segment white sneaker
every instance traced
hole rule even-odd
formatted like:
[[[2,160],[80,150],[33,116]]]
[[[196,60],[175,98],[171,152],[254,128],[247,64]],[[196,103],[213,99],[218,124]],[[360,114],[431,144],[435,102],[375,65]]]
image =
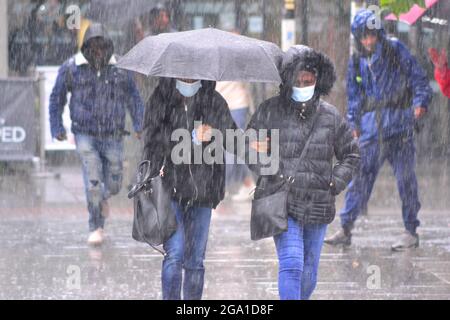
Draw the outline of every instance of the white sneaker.
[[[244,202],[252,200],[253,192],[255,187],[247,187],[245,186],[241,188],[238,194],[232,196],[232,201],[240,202]]]
[[[92,246],[101,246],[104,240],[103,229],[100,228],[95,231],[91,233],[88,239],[88,244]]]

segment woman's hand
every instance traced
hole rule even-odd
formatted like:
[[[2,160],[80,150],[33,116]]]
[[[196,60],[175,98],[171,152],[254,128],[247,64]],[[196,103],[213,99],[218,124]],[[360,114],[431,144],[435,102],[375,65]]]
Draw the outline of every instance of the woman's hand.
[[[196,137],[198,141],[203,142],[210,142],[212,139],[212,132],[213,128],[211,126],[207,125],[202,125],[195,129],[195,131]]]
[[[268,153],[270,149],[269,145],[270,139],[268,138],[267,137],[266,141],[255,141],[250,143],[250,146],[251,148],[259,153]]]

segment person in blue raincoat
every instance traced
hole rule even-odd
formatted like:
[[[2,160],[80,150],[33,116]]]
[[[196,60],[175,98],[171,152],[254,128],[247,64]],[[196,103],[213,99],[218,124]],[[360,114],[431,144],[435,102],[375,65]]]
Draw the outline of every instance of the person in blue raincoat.
[[[352,25],[352,32],[355,38],[358,53],[350,59],[347,78],[348,104],[347,116],[355,138],[359,140],[361,151],[361,167],[358,175],[353,179],[345,200],[345,206],[340,214],[342,229],[324,241],[332,245],[351,245],[351,231],[356,220],[368,202],[378,173],[386,159],[394,170],[402,203],[402,214],[406,231],[392,246],[393,250],[398,251],[419,246],[419,237],[416,231],[420,224],[418,216],[421,205],[419,201],[417,181],[415,171],[415,155],[414,132],[416,121],[425,115],[432,99],[432,91],[426,73],[404,44],[394,39],[388,39],[383,28],[376,28],[376,16],[372,11],[362,10],[356,16]]]

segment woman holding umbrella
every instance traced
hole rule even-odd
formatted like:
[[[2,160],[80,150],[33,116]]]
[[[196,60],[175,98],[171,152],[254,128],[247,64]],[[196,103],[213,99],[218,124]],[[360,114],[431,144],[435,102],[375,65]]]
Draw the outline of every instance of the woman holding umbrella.
[[[280,95],[270,99],[262,104],[251,120],[248,128],[259,129],[279,130],[280,172],[274,176],[259,177],[252,214],[252,234],[260,238],[274,236],[279,262],[279,292],[281,300],[292,300],[309,299],[315,289],[321,251],[327,227],[335,218],[335,197],[345,189],[352,178],[352,174],[359,164],[359,152],[356,141],[352,137],[351,131],[345,120],[339,114],[335,107],[321,100],[321,96],[327,95],[331,90],[336,79],[335,70],[332,63],[325,55],[305,46],[295,46],[286,53],[281,70],[282,85]],[[255,209],[257,202],[266,198],[271,198],[272,207],[278,194],[286,194],[286,200],[280,201],[285,207],[274,208],[273,214],[280,218],[262,220],[261,212],[271,211],[263,208],[260,213]],[[267,142],[256,142],[251,146],[260,153],[270,152]],[[254,171],[259,172],[258,166],[250,166]],[[333,156],[339,161],[333,166]]]
[[[226,139],[226,130],[237,130],[226,102],[220,94],[215,91],[216,81],[271,82],[281,82],[277,67],[282,59],[282,52],[275,44],[234,34],[211,28],[175,33],[166,33],[145,38],[119,61],[118,66],[125,69],[160,78],[159,83],[147,105],[144,122],[144,160],[150,160],[154,176],[158,174],[163,176],[163,184],[171,195],[172,205],[175,212],[177,225],[175,233],[166,240],[161,240],[166,253],[162,269],[162,283],[163,299],[182,299],[182,293],[185,300],[197,300],[202,298],[205,269],[203,263],[205,256],[212,211],[224,197],[225,170],[224,159],[224,147],[227,143]],[[182,155],[178,152],[180,145],[176,138],[181,132],[183,137],[182,146]],[[203,161],[198,161],[196,155],[203,155]],[[229,149],[233,153],[242,151]],[[224,139],[219,143],[219,135]],[[165,231],[168,226],[161,226]],[[164,213],[168,210],[159,210]]]
[[[189,142],[191,154],[195,154],[195,148],[203,154],[210,151],[210,144],[213,140],[213,129],[219,130],[225,137],[225,129],[237,129],[225,101],[215,90],[216,82],[195,80],[161,78],[159,84],[147,105],[144,123],[144,159],[150,160],[154,172],[164,176],[164,185],[172,194],[172,205],[176,215],[177,230],[163,246],[166,253],[162,269],[162,288],[164,300],[180,300],[183,283],[183,299],[188,300],[198,300],[202,299],[205,269],[203,263],[205,256],[212,211],[224,197],[225,167],[223,163],[208,164],[204,162],[194,164],[193,156],[181,164],[175,160],[172,151],[177,143],[171,140],[172,133],[180,129],[187,130],[193,138]],[[181,273],[184,268],[184,281]],[[199,122],[203,124],[194,127]]]

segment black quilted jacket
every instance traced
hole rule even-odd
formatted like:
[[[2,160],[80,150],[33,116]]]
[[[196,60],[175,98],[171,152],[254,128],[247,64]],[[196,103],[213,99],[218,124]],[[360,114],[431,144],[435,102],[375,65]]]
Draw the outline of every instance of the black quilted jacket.
[[[282,72],[283,83],[280,95],[268,100],[261,105],[249,124],[249,128],[256,129],[279,129],[280,172],[273,176],[260,176],[255,194],[255,198],[263,197],[278,191],[283,179],[290,176],[296,178],[290,189],[287,206],[288,214],[304,224],[329,224],[335,219],[335,196],[343,191],[351,181],[353,173],[359,166],[360,159],[357,141],[353,139],[350,127],[335,107],[320,99],[320,94],[327,94],[334,82],[334,68],[330,61],[324,55],[311,50],[301,53],[290,57],[292,61],[284,67],[286,72]],[[287,72],[306,60],[309,64],[319,63],[319,75],[316,90],[316,96],[306,104],[296,103],[290,98],[292,83],[292,79],[285,79],[291,72]],[[296,167],[308,134],[311,130],[314,117],[316,122],[311,137],[311,142],[306,152],[304,160]],[[249,167],[257,174],[261,174],[261,168],[258,164]],[[319,76],[327,74],[326,78]]]

